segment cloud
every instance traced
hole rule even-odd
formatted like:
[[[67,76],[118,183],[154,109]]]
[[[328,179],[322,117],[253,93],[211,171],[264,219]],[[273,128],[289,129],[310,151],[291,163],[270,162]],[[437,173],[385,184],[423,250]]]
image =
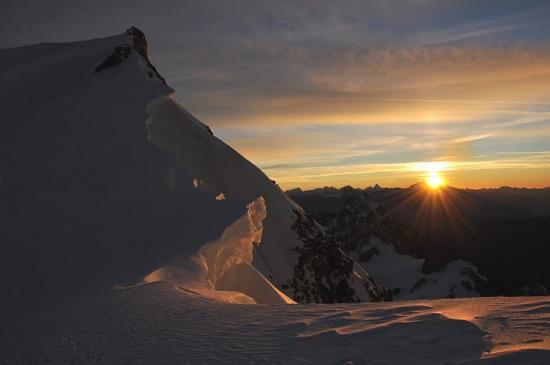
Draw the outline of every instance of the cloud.
[[[543,26],[547,26],[550,21],[548,17],[550,10],[549,6],[533,10],[525,11],[495,18],[463,23],[453,27],[440,30],[435,30],[416,33],[409,37],[410,42],[421,46],[434,45],[442,45],[452,43],[480,38],[492,38],[490,36],[499,35],[502,33]],[[496,37],[492,37],[493,43]]]
[[[381,182],[398,185],[414,183],[418,177],[407,170],[407,164],[423,161],[448,160],[454,164],[453,181],[464,184],[480,185],[479,168],[490,182],[511,179],[508,172],[514,167],[539,171],[539,178],[526,174],[539,182],[550,181],[545,155],[504,155],[500,153],[548,148],[550,105],[550,50],[549,8],[538,1],[474,0],[375,0],[371,1],[353,0],[254,1],[236,0],[167,0],[162,3],[138,0],[60,0],[55,3],[23,0],[2,4],[0,14],[0,48],[40,42],[77,40],[121,33],[132,24],[142,28],[148,37],[151,59],[176,91],[176,97],[187,109],[212,127],[215,133],[286,186],[345,185]]]
[[[488,138],[493,136],[495,134],[480,134],[476,135],[472,135],[458,138],[451,140],[451,144],[464,143],[466,143]]]
[[[226,70],[215,69],[211,74],[205,69],[195,72],[192,78],[175,86],[183,104],[215,126],[227,124],[258,124],[269,125],[326,123],[377,123],[478,121],[500,115],[537,114],[550,98],[550,51],[543,49],[440,48],[369,51],[351,50],[332,55],[326,50],[304,50],[286,53],[283,46],[280,51],[268,50],[269,56],[261,56],[264,50],[256,50],[254,59],[243,70],[229,63]]]

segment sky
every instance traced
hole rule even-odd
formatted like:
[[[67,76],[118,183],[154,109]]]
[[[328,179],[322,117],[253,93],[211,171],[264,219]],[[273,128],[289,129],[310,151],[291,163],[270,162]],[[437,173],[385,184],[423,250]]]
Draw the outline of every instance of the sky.
[[[215,134],[261,168],[283,188],[335,186],[408,186],[421,180],[435,167],[450,185],[470,188],[507,186],[550,187],[550,1],[471,0],[273,1],[204,0],[128,1],[59,0],[55,1],[0,0],[0,49],[36,43],[71,41],[115,35],[134,25],[146,32],[151,60],[176,92],[176,98],[185,108],[211,127]]]

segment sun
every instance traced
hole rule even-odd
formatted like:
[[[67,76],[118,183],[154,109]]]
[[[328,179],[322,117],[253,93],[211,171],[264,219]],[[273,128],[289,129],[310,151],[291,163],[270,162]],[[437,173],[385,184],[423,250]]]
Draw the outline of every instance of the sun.
[[[448,163],[443,161],[438,161],[434,162],[422,162],[415,164],[414,170],[423,172],[423,176],[425,180],[426,185],[431,189],[436,190],[446,185],[447,181],[442,175],[441,172],[448,169]]]
[[[445,185],[445,180],[441,175],[440,177],[439,173],[434,171],[435,172],[430,172],[430,173],[426,178],[426,182],[430,188],[435,189],[437,189]]]

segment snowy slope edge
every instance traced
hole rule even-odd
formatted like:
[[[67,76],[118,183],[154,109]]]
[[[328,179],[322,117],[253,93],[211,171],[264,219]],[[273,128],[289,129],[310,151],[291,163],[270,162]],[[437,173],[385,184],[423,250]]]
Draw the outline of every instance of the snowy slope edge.
[[[300,302],[334,302],[383,300],[386,296],[384,290],[378,288],[367,272],[341,250],[336,242],[328,240],[328,244],[333,246],[332,259],[333,263],[325,273],[309,265],[309,279],[291,287],[289,283],[297,284],[296,275],[305,271],[298,267],[302,262],[299,256],[300,248],[306,243],[297,228],[296,222],[303,216],[302,210],[281,191],[265,174],[220,140],[214,137],[209,127],[205,125],[192,116],[175,101],[173,95],[162,97],[150,103],[147,111],[151,115],[146,122],[150,140],[163,150],[171,154],[185,169],[189,176],[193,176],[193,186],[211,192],[224,199],[235,197],[251,202],[259,196],[264,197],[269,212],[262,244],[254,247],[255,254],[253,265],[266,277],[270,277],[274,284]],[[327,247],[327,239],[318,240],[308,251],[317,250],[324,253],[322,246]],[[328,236],[318,224],[313,224],[317,238]],[[196,158],[189,158],[198,154],[205,157],[199,164]],[[350,270],[340,270],[347,266]],[[285,272],[278,272],[281,267]]]
[[[227,201],[241,200],[246,202],[253,201],[259,196],[264,197],[267,208],[267,216],[260,245],[255,245],[252,266],[266,277],[277,287],[295,300],[301,302],[337,302],[381,300],[383,291],[376,286],[370,276],[343,252],[336,241],[328,240],[323,228],[314,222],[310,222],[308,229],[313,236],[306,238],[297,223],[306,213],[292,201],[260,170],[223,142],[212,135],[209,128],[191,115],[174,100],[173,95],[162,97],[151,102],[147,110],[150,116],[146,123],[150,141],[174,158],[176,165],[171,181],[174,186],[186,185],[213,195]],[[315,262],[312,258],[324,256],[330,251],[329,265],[323,266],[304,265],[304,252],[309,253],[306,261]],[[307,250],[300,249],[307,244]]]
[[[247,215],[247,205],[263,198],[266,215],[262,222],[262,236],[252,247],[252,258],[235,264],[235,270],[216,285],[220,289],[234,288],[237,283],[250,288],[267,287],[277,297],[287,296],[302,302],[380,301],[377,287],[365,271],[342,252],[334,240],[328,240],[319,224],[311,224],[312,237],[302,236],[296,224],[305,212],[282,192],[263,172],[211,133],[210,129],[191,115],[174,100],[173,91],[148,61],[145,35],[132,27],[125,33],[110,37],[69,43],[46,43],[0,51],[0,101],[5,113],[0,136],[0,214],[3,254],[0,258],[0,276],[11,279],[3,282],[3,293],[12,300],[0,304],[3,313],[14,313],[13,318],[88,296],[100,295],[112,286],[138,282],[159,267],[182,267],[207,244],[218,241],[231,226]],[[317,257],[326,248],[336,255],[330,260],[346,270],[315,267],[309,259]],[[303,273],[296,288],[284,288],[294,279],[299,261],[307,263],[298,269]],[[259,278],[249,282],[241,280],[244,276]],[[340,290],[330,289],[335,282]]]

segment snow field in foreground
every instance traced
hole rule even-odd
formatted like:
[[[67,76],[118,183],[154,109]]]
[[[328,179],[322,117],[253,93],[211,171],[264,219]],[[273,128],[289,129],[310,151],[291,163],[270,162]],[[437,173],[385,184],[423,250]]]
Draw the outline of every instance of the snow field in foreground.
[[[550,360],[550,297],[452,299],[358,304],[320,305],[238,305],[209,300],[166,283],[158,282],[115,292],[106,298],[74,307],[71,311],[29,320],[15,332],[5,327],[2,333],[1,346],[7,363],[35,363],[49,361],[56,363],[72,363],[215,364],[255,363],[294,364],[463,364],[547,364]]]

